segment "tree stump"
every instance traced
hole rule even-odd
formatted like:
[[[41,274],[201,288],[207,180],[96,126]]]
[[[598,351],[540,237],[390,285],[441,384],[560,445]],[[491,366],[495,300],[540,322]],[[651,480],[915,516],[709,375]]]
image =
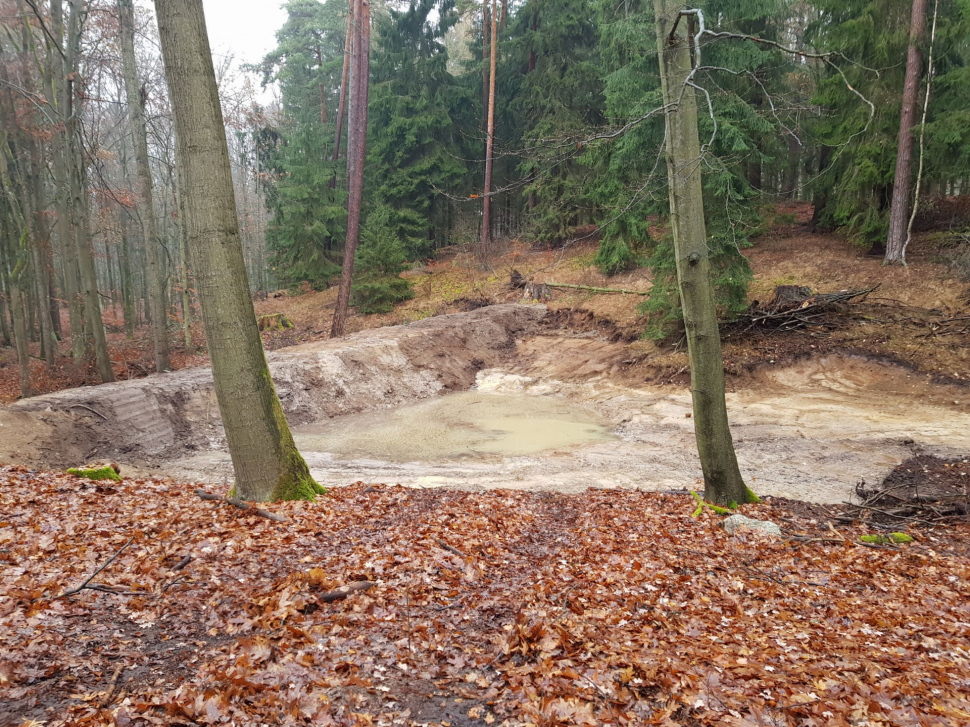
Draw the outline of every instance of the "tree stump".
[[[258,318],[258,327],[260,331],[271,330],[283,330],[293,328],[293,323],[282,313],[276,313],[260,316]]]

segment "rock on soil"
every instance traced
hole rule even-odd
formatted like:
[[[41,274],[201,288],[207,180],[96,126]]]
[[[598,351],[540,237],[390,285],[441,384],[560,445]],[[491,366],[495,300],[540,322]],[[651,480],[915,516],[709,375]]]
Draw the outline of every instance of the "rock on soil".
[[[778,525],[772,522],[750,518],[740,514],[728,516],[723,523],[723,527],[729,534],[733,534],[737,529],[746,529],[759,531],[767,534],[781,536],[781,531]]]

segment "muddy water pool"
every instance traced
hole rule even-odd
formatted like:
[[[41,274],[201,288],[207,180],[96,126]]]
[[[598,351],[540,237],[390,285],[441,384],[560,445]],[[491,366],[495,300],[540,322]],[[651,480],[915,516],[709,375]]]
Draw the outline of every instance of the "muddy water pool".
[[[459,489],[512,488],[576,492],[591,488],[681,489],[700,485],[689,390],[671,387],[631,386],[602,377],[570,382],[495,369],[480,372],[475,389],[372,412],[339,417],[294,428],[294,436],[318,482],[333,488],[358,481]],[[742,474],[757,493],[824,502],[849,500],[858,481],[878,482],[894,467],[918,451],[950,457],[970,454],[970,398],[967,389],[937,385],[899,367],[846,357],[827,357],[784,368],[764,370],[728,396],[728,410]],[[211,481],[228,481],[232,473],[227,454],[213,451],[172,464],[186,476]]]
[[[386,411],[370,412],[298,427],[293,431],[300,451],[327,453],[340,460],[369,459],[396,463],[462,460],[492,461],[506,457],[534,455],[551,450],[570,448],[618,439],[611,431],[610,422],[577,405],[551,397],[532,397],[474,390],[449,394]]]

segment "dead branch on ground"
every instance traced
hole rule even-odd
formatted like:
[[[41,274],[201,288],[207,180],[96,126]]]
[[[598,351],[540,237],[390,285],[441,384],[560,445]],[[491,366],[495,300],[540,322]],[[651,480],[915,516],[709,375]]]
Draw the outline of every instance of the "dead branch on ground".
[[[224,502],[225,503],[259,516],[278,522],[289,522],[288,518],[270,511],[250,504],[236,498],[223,497],[209,493],[201,489],[196,489],[195,494],[203,500]]]

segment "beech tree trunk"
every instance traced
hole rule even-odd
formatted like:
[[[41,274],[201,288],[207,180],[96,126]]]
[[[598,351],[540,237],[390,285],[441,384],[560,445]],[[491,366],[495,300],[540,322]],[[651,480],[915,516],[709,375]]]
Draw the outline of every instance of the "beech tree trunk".
[[[355,67],[352,77],[350,102],[354,111],[349,118],[348,132],[353,138],[353,143],[348,142],[348,220],[343,263],[337,301],[331,331],[331,338],[341,337],[344,332],[351,291],[356,250],[359,242],[360,221],[366,150],[366,138],[368,111],[370,30],[370,9],[369,0],[357,0],[354,47],[356,51]]]
[[[698,134],[696,101],[693,88],[684,86],[691,69],[687,20],[676,23],[683,4],[677,0],[654,0],[658,49],[662,52],[660,67],[664,101],[667,108],[666,158],[669,184],[670,218],[674,241],[677,273],[689,352],[695,437],[704,477],[706,499],[719,504],[747,502],[752,495],[746,487],[739,470],[727,417],[723,363],[709,263],[701,177],[702,160]]]
[[[13,331],[19,366],[21,390],[21,398],[31,397],[29,359],[27,333],[25,322],[25,306],[20,284],[15,275],[9,280],[10,303]]]
[[[148,296],[151,313],[152,339],[156,372],[162,372],[170,369],[167,318],[162,271],[162,243],[158,235],[153,204],[153,182],[149,163],[143,89],[139,83],[134,48],[134,10],[132,0],[118,0],[119,24],[124,82],[136,164],[136,192],[144,236],[148,266]]]
[[[494,132],[495,120],[495,84],[497,45],[496,39],[497,33],[497,7],[496,0],[492,0],[490,32],[490,53],[487,113],[485,178],[484,182],[480,256],[483,264],[488,260],[488,247],[491,241],[491,221],[490,217],[491,205],[491,183],[493,164]]]
[[[194,353],[194,346],[191,333],[191,300],[189,276],[189,260],[185,222],[184,199],[182,193],[183,184],[177,168],[173,181],[174,193],[176,206],[179,247],[180,263],[181,304],[183,319],[183,330],[185,342],[185,354],[191,357]]]
[[[897,157],[890,213],[889,229],[884,260],[885,264],[905,264],[904,253],[907,234],[912,178],[913,149],[914,145],[913,128],[915,124],[922,63],[920,44],[925,36],[927,0],[913,0],[911,18],[911,24],[898,139]]]
[[[57,237],[61,262],[62,288],[68,307],[72,355],[75,362],[79,364],[84,354],[84,324],[79,293],[77,256],[71,228],[70,177],[71,149],[73,145],[73,121],[68,110],[70,103],[70,89],[67,77],[75,71],[76,54],[70,42],[64,47],[64,27],[63,4],[61,0],[50,0],[51,36],[45,36],[48,43],[45,71],[45,92],[48,108],[55,110],[60,124],[51,145],[51,153],[53,172],[57,194]]]
[[[78,139],[75,148],[76,155],[72,171],[72,207],[75,213],[74,224],[82,293],[84,304],[85,329],[93,346],[95,359],[102,382],[107,383],[115,380],[107,347],[106,335],[101,312],[101,304],[88,221],[89,217],[87,183],[84,164]]]
[[[198,0],[155,0],[159,34],[174,120],[178,164],[181,168],[188,243],[207,340],[216,394],[236,475],[235,492],[243,500],[311,499],[322,490],[311,478],[307,465],[296,448],[268,369],[251,301],[239,229],[226,135],[202,6]]]

